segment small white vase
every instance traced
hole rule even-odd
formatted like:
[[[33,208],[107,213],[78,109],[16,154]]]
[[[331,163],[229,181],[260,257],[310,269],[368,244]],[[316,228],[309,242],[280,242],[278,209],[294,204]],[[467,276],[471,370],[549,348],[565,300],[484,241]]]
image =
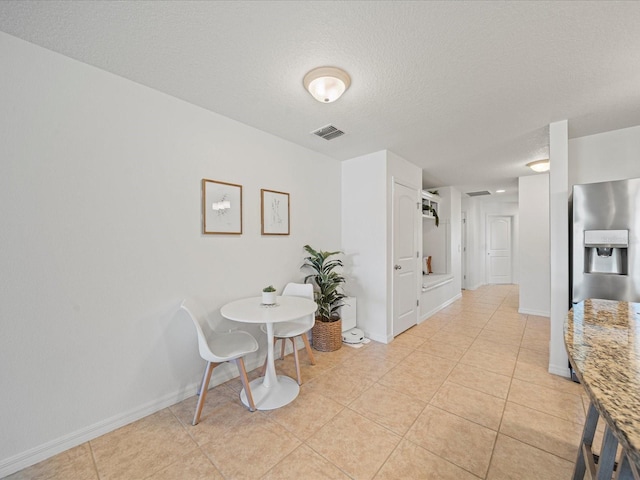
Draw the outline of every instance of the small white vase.
[[[262,303],[266,305],[271,305],[276,303],[276,292],[262,292]]]

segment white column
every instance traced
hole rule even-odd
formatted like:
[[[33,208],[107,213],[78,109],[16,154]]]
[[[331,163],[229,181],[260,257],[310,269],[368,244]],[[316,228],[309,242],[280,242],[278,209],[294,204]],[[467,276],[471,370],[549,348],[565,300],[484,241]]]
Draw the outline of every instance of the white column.
[[[568,120],[563,120],[549,124],[550,152],[549,197],[550,217],[550,284],[551,288],[550,297],[550,340],[549,373],[569,377],[568,358],[564,345],[563,332],[563,323],[569,309],[569,229],[568,200],[569,196],[568,185]]]

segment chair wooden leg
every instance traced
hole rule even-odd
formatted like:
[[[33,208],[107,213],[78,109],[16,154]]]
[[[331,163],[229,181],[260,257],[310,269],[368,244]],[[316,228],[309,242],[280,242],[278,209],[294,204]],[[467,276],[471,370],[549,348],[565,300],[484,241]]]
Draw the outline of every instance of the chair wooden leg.
[[[289,339],[291,340],[293,347],[293,352],[295,361],[296,371],[299,386],[300,385],[302,384],[301,378],[300,365],[298,351],[296,347],[295,341],[295,337]]]
[[[201,414],[207,394],[209,382],[214,368],[219,364],[216,363],[208,362],[204,373],[202,382],[200,387],[199,396],[193,420],[192,425],[196,426],[199,422]]]
[[[301,336],[305,346],[305,348],[309,357],[311,365],[315,365],[316,364],[314,356],[306,333],[303,333]]]
[[[252,396],[246,371],[242,356],[234,361],[238,368],[243,386],[246,394],[249,405],[249,410],[253,412],[256,410],[255,404]]]
[[[285,354],[286,340],[287,339],[283,339],[285,338],[281,339],[282,344],[281,345],[281,350],[280,359],[284,359]]]

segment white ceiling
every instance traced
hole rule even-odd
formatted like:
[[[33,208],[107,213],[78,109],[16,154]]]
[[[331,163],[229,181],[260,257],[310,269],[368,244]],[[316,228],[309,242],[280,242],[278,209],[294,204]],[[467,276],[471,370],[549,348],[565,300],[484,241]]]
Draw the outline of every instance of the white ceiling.
[[[568,118],[571,138],[640,124],[640,2],[408,1],[163,1],[82,2],[76,1],[0,1],[0,30],[187,101],[340,160],[387,148],[423,168],[424,187],[455,185],[466,191],[517,187],[517,177],[533,173],[524,166],[529,161],[548,157],[548,123]],[[327,65],[342,67],[352,76],[352,87],[334,104],[320,104],[302,89],[302,77],[312,68]],[[329,142],[309,132],[331,123],[347,134]]]

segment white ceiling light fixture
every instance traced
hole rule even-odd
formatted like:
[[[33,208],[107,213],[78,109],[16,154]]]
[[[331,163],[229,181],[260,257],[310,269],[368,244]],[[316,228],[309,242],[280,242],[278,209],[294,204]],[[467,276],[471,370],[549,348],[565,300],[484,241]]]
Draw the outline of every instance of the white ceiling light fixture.
[[[550,167],[550,163],[549,159],[541,159],[543,160],[538,160],[529,163],[525,165],[530,168],[536,172],[544,172],[549,171]]]
[[[336,100],[349,88],[351,81],[350,76],[344,71],[336,67],[319,67],[312,70],[306,74],[303,80],[304,86],[315,99],[323,103],[330,103]]]
[[[505,193],[505,189],[499,189],[495,191],[497,192],[495,193]]]

